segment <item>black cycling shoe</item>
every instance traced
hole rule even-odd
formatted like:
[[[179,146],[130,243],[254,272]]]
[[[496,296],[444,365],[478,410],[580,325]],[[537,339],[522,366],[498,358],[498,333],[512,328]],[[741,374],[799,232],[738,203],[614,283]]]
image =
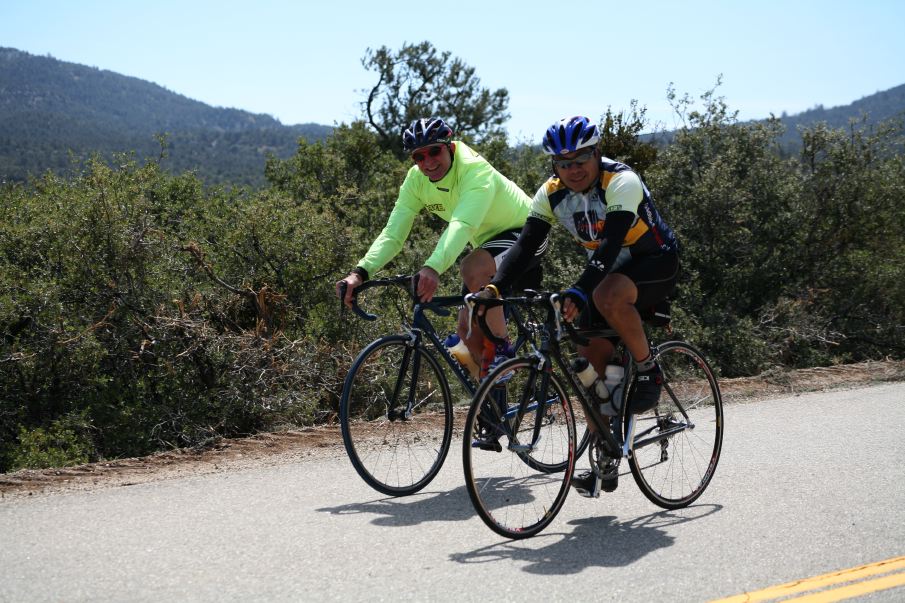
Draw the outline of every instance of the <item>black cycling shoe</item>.
[[[484,450],[496,452],[502,452],[502,446],[496,438],[490,437],[476,437],[472,442],[472,448],[478,448]]]
[[[619,464],[616,459],[607,459],[601,478],[601,489],[605,492],[612,492],[616,490],[618,486],[618,482],[619,474],[618,470]]]
[[[662,388],[662,374],[659,365],[655,364],[654,368],[648,371],[640,372],[636,373],[634,385],[634,392],[629,405],[629,409],[631,413],[642,413],[651,410],[657,406],[660,396]]]
[[[472,443],[472,447],[490,451],[498,452],[502,452],[502,447],[498,440],[500,436],[499,430],[488,426],[479,415],[478,419],[479,425]]]
[[[599,497],[600,489],[597,474],[592,471],[587,471],[580,474],[574,475],[571,481],[571,485],[580,496],[594,498]]]

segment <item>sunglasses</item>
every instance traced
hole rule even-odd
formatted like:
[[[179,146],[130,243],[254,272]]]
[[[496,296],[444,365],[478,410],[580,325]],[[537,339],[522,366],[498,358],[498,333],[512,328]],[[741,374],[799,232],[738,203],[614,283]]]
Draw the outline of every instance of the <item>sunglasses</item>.
[[[594,157],[594,150],[590,150],[582,154],[570,159],[553,159],[553,165],[560,169],[567,169],[574,165],[582,165]]]
[[[416,163],[420,163],[424,161],[428,157],[434,158],[438,156],[442,152],[443,146],[434,146],[426,149],[426,154],[421,152],[414,152],[411,156],[412,160]]]

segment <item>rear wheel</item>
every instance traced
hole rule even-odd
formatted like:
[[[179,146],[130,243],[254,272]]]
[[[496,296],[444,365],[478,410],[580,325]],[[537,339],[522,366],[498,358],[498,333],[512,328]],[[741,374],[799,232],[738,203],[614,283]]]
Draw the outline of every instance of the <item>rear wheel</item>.
[[[466,485],[471,499],[480,517],[494,532],[509,538],[525,538],[538,533],[552,521],[561,508],[567,495],[575,460],[575,426],[571,405],[558,378],[551,374],[546,396],[540,393],[541,372],[536,369],[536,361],[531,358],[514,358],[500,365],[482,384],[475,395],[467,417],[463,437],[463,459]],[[516,411],[523,396],[527,399],[529,408],[519,421]],[[540,438],[532,445],[535,425],[540,421]],[[537,400],[544,400],[539,414]]]
[[[659,506],[670,509],[688,506],[701,495],[711,481],[720,456],[724,427],[721,395],[713,372],[701,354],[689,344],[673,341],[657,347],[657,360],[663,373],[663,389],[657,406],[651,410],[634,416],[634,433],[625,435],[632,440],[629,463],[635,481],[646,497]]]
[[[410,495],[422,489],[434,478],[441,467],[449,450],[452,434],[452,403],[448,383],[437,360],[422,347],[413,347],[408,337],[397,335],[378,339],[367,346],[354,362],[346,378],[340,403],[340,422],[345,448],[356,471],[374,489],[392,496]]]

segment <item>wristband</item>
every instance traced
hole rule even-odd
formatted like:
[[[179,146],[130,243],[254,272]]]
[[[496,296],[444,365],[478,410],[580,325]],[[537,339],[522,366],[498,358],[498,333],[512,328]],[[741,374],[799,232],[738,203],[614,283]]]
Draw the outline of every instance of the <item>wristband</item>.
[[[363,281],[367,281],[369,277],[367,270],[358,266],[351,270],[349,274],[355,274],[359,276]]]
[[[495,285],[491,284],[487,284],[483,289],[491,291],[497,299],[501,298],[501,295],[499,290]]]

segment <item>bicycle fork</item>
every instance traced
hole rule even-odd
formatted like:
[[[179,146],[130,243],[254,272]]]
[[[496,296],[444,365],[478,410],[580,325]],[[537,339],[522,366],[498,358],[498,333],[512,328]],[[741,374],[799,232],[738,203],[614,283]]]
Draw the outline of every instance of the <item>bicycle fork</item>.
[[[387,418],[391,421],[401,420],[408,421],[412,416],[416,402],[415,398],[421,361],[421,354],[417,352],[420,342],[420,333],[411,330],[410,339],[406,344],[399,373],[395,384],[392,400],[394,405],[387,409]],[[405,405],[400,407],[396,402],[400,400],[403,389],[408,386]],[[406,370],[411,366],[411,374]]]

